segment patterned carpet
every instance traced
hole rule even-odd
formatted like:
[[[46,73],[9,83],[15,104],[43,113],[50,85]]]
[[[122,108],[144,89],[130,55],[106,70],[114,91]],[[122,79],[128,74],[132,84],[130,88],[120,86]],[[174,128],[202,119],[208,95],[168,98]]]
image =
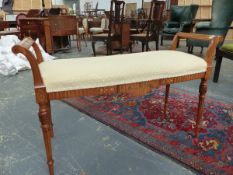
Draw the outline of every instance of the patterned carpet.
[[[110,126],[120,132],[153,149],[161,152],[183,163],[204,174],[219,174],[230,175],[233,171],[233,104],[231,104],[207,98],[205,102],[204,120],[203,118],[201,133],[198,139],[193,138],[198,98],[197,94],[194,95],[178,89],[171,89],[168,106],[168,110],[165,116],[163,110],[164,89],[160,88],[142,97],[132,97],[122,94],[117,94],[108,96],[82,97],[63,100],[68,104],[96,119]]]

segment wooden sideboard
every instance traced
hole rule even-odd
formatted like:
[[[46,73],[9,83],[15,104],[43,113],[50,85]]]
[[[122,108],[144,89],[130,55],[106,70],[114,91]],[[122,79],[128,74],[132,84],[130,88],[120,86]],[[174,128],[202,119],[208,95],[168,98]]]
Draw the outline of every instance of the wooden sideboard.
[[[53,36],[51,29],[52,29],[48,18],[43,18],[39,17],[37,18],[30,18],[20,19],[20,23],[21,37],[22,38],[29,36],[35,40],[35,39],[39,38],[40,43],[42,46],[46,51],[46,52],[51,54],[54,53],[54,49],[58,49],[59,47],[63,47],[63,49],[65,45],[68,45],[68,37],[62,39],[64,43],[65,44],[57,42],[57,38]],[[58,45],[61,44],[62,46]]]
[[[24,19],[20,19],[20,24],[21,38],[23,38],[27,36],[29,36],[35,40],[35,39],[39,38],[40,43],[45,50],[49,53],[52,53],[52,49],[51,38],[49,27],[49,23],[47,18],[26,18]]]

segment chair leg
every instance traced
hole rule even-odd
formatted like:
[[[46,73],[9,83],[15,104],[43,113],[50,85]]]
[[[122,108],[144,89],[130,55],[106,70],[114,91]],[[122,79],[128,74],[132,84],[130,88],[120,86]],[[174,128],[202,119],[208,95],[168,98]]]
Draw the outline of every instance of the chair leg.
[[[129,45],[129,49],[131,54],[132,52],[132,44],[134,43],[130,42]]]
[[[110,47],[108,42],[107,41],[106,46],[107,55],[109,55],[109,47]]]
[[[163,46],[163,35],[161,35],[161,46]]]
[[[76,37],[77,45],[78,51],[81,51],[81,44],[80,39],[81,39],[80,35],[77,34]]]
[[[144,52],[144,48],[145,44],[146,43],[142,42],[142,52]]]
[[[39,113],[38,113],[41,124],[42,131],[44,140],[45,147],[47,159],[48,169],[49,167],[49,173],[50,175],[54,175],[54,162],[52,156],[52,152],[51,133],[51,123],[49,117],[50,113],[49,111],[50,106],[49,103],[39,103]]]
[[[203,47],[201,47],[200,55],[201,54],[203,53]]]
[[[170,90],[170,84],[166,85],[165,99],[164,104],[164,114],[166,117],[167,109],[167,104]]]
[[[155,42],[156,42],[156,50],[159,50],[159,38],[157,38]]]
[[[149,51],[149,42],[147,42],[146,45],[146,51]]]
[[[201,82],[199,88],[199,97],[198,110],[197,115],[196,122],[195,137],[198,138],[199,134],[199,126],[202,120],[203,111],[204,107],[204,101],[207,90],[207,80],[203,78],[202,80],[201,78]]]
[[[85,43],[86,48],[87,46],[87,42],[86,41],[85,34],[83,34],[83,39]]]
[[[222,60],[222,56],[220,56],[217,52],[216,57],[216,63],[214,73],[213,82],[217,83],[218,81],[220,71],[221,67]]]
[[[92,45],[93,55],[96,56],[95,45],[95,41],[92,41]]]

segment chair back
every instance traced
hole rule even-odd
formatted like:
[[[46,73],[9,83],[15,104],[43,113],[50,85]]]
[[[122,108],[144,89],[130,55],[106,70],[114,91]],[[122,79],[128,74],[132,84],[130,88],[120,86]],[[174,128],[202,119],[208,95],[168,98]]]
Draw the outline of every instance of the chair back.
[[[124,1],[112,0],[111,0],[110,11],[109,26],[108,37],[111,37],[112,32],[116,33],[114,34],[117,35],[121,35],[123,30],[124,14],[125,3]]]
[[[151,35],[151,34],[155,35],[159,35],[159,31],[161,30],[163,21],[163,15],[165,4],[165,2],[163,1],[152,0],[151,3],[150,11],[149,13],[149,17],[147,23],[147,28],[148,26],[147,32],[147,36]]]
[[[193,17],[193,13],[191,9],[192,9],[191,6],[181,6],[173,5],[172,7],[171,5],[171,10],[170,21],[179,22],[179,23],[184,22],[192,22]]]
[[[215,28],[224,29],[225,29],[227,33],[228,29],[228,28],[233,20],[233,1],[231,0],[213,0],[212,7],[212,14],[211,27]]]
[[[198,4],[192,4],[190,5],[191,7],[192,19],[195,19],[199,6]]]

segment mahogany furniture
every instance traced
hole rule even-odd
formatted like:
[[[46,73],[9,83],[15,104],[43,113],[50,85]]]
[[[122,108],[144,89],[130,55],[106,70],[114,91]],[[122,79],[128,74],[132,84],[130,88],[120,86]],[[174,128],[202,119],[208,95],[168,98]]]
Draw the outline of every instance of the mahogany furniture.
[[[47,31],[46,30],[45,25],[46,27],[46,20],[48,25],[49,24],[47,18],[30,18],[24,17],[26,18],[20,18],[19,21],[20,26],[21,38],[28,37],[30,37],[34,39],[39,38],[40,44],[45,48],[48,53],[52,53],[52,44],[50,43],[48,46],[48,42],[51,42],[51,39],[49,32],[49,27],[47,27]],[[47,33],[47,35],[45,34]],[[45,37],[47,36],[47,38]]]
[[[53,51],[64,49],[66,45],[67,47],[69,44],[68,36],[71,35],[78,35],[77,26],[77,20],[75,16],[67,16],[64,15],[60,16],[50,16],[47,18],[36,17],[34,18],[24,18],[19,20],[20,24],[21,37],[23,38],[28,36],[34,39],[39,38],[40,43],[46,51],[47,52],[51,54],[55,52]],[[78,43],[79,36],[75,38],[77,38],[77,47],[80,51],[79,46],[79,41]]]
[[[132,41],[140,41],[142,44],[142,52],[144,52],[144,47],[146,44],[146,51],[150,50],[149,49],[149,42],[151,41],[155,41],[156,45],[156,50],[159,50],[159,34],[162,27],[163,21],[163,13],[165,5],[165,2],[163,1],[152,0],[151,3],[150,11],[148,20],[146,21],[146,25],[145,29],[146,30],[141,33],[136,34],[132,34],[130,38],[131,38]]]
[[[79,33],[78,29],[76,16],[70,16],[61,15],[57,16],[49,16],[48,18],[49,26],[51,37],[52,44],[53,48],[53,52],[57,50],[63,50],[71,47],[71,45],[69,37],[71,35],[76,35],[77,47],[79,51],[80,49],[80,45],[78,31]],[[55,44],[56,42],[57,40],[57,44]]]
[[[106,43],[107,56],[108,54],[109,56],[109,51],[111,55],[112,53],[113,47],[112,49],[113,42],[118,42],[119,44],[119,49],[121,53],[123,52],[122,39],[123,28],[124,16],[124,11],[125,3],[124,1],[112,0],[111,1],[110,10],[109,25],[108,29],[109,28],[107,33],[95,34],[92,35],[92,47],[94,56],[96,56],[95,44],[97,41],[101,41],[105,43]],[[113,9],[114,7],[114,11]]]
[[[222,38],[198,34],[178,33],[174,38],[170,51],[158,51],[130,54],[125,54],[110,56],[108,58],[104,57],[95,58],[95,57],[79,59],[61,59],[44,62],[38,46],[32,39],[26,38],[11,49],[16,54],[20,53],[25,55],[29,61],[32,69],[36,102],[39,106],[39,110],[38,114],[43,134],[48,166],[50,175],[54,175],[54,163],[52,155],[52,145],[51,140],[54,135],[51,112],[50,101],[55,100],[79,96],[98,95],[116,93],[128,93],[134,95],[142,95],[161,85],[166,85],[166,90],[164,108],[164,114],[166,114],[170,84],[193,80],[197,79],[201,79],[199,90],[199,101],[196,121],[195,136],[198,137],[203,111],[204,101],[207,90],[207,82],[210,77],[212,69],[212,61],[215,54],[216,46]],[[197,39],[211,41],[204,59],[198,57],[184,52],[175,51],[179,38]],[[33,47],[35,54],[30,51],[31,46]]]

